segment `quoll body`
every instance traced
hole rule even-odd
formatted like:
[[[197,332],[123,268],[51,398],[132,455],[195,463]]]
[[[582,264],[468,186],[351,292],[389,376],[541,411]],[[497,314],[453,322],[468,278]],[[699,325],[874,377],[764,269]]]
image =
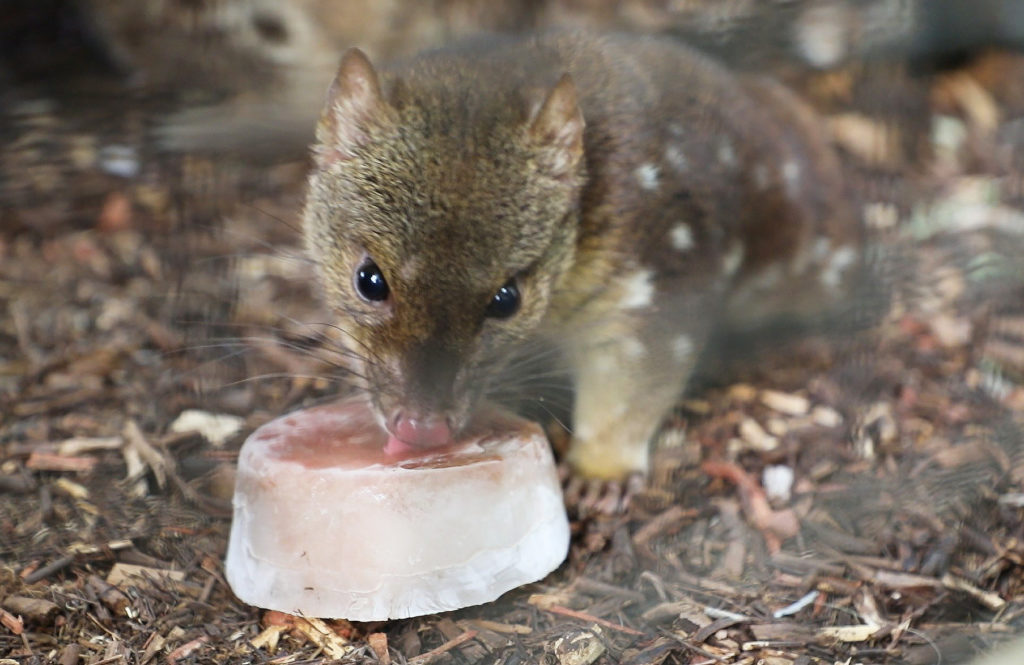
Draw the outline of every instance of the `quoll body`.
[[[304,219],[306,241],[329,307],[334,311],[357,376],[393,440],[412,447],[439,446],[467,424],[478,401],[513,357],[555,347],[570,370],[575,393],[569,462],[582,475],[611,479],[647,469],[649,441],[680,392],[714,329],[725,319],[748,321],[794,313],[841,292],[858,259],[858,225],[835,157],[812,112],[779,85],[762,78],[737,75],[681,44],[665,39],[558,32],[514,38],[492,38],[423,54],[378,72],[358,49],[345,53],[319,123]]]

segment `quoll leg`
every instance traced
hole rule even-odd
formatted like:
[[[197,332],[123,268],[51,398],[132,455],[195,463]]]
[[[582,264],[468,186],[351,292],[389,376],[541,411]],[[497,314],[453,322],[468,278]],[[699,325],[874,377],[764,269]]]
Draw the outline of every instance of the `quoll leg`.
[[[695,363],[696,355],[705,338],[702,334],[634,327],[582,345],[573,354],[576,389],[573,434],[567,459],[575,472],[587,478],[611,480],[623,480],[633,473],[647,474],[650,441],[680,393]]]

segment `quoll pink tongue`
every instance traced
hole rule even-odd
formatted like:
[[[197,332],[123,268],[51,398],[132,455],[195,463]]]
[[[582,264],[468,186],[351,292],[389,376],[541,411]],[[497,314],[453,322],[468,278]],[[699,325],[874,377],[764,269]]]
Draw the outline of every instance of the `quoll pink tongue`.
[[[497,409],[484,409],[458,441],[451,442],[447,425],[423,427],[416,422],[414,444],[444,442],[438,446],[412,445],[384,432],[364,400],[349,400],[288,414],[255,430],[240,450],[231,532],[225,569],[230,585],[240,599],[260,607],[313,616],[373,621],[445,611],[492,600],[506,591],[541,578],[560,564],[568,550],[569,530],[551,450],[539,426]]]
[[[384,452],[389,455],[394,456],[405,456],[414,454],[417,450],[410,445],[391,435],[389,435],[384,447]]]

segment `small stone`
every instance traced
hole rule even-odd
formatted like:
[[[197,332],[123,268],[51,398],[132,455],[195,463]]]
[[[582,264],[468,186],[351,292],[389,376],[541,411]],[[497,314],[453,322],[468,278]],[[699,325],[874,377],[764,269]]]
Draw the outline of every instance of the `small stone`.
[[[786,465],[770,465],[765,467],[762,476],[762,484],[769,499],[774,502],[781,503],[788,503],[790,499],[795,476],[793,469]]]
[[[99,164],[101,169],[108,174],[124,178],[132,178],[138,175],[140,168],[137,152],[132,146],[120,145],[108,145],[99,150]]]

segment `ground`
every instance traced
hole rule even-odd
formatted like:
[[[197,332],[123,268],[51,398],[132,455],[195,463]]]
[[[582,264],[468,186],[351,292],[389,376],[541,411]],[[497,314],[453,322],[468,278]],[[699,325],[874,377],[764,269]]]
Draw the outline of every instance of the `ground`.
[[[246,435],[269,418],[345,391],[324,354],[320,312],[297,230],[306,162],[300,159],[253,162],[210,156],[151,153],[143,139],[153,104],[90,72],[73,91],[21,84],[4,87],[0,161],[0,654],[0,663],[376,662],[615,663],[955,663],[1024,629],[1024,392],[1016,382],[1024,365],[1024,307],[1020,305],[1024,65],[1019,55],[993,53],[927,78],[867,76],[861,67],[811,75],[783,72],[826,116],[864,198],[875,255],[870,271],[886,287],[884,305],[854,331],[822,330],[742,358],[724,379],[701,386],[681,402],[658,442],[652,474],[621,515],[592,511],[588,488],[566,481],[574,541],[566,563],[543,581],[508,593],[494,603],[435,616],[371,624],[296,618],[247,606],[234,597],[222,577],[235,456]],[[225,417],[223,436],[210,423],[182,427],[180,415],[190,409]],[[389,533],[368,534],[387,547]]]

